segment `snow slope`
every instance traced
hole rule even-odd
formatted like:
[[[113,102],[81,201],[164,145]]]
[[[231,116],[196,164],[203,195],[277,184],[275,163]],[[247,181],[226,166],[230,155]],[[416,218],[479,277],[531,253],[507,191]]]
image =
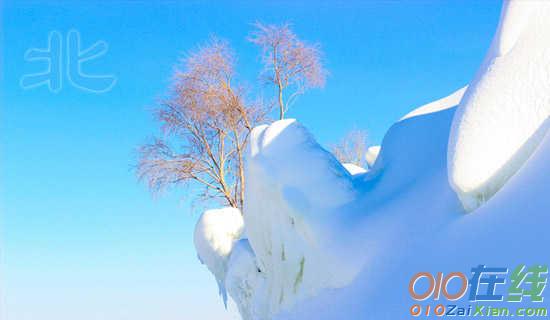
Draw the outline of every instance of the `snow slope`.
[[[399,121],[391,127],[384,139],[376,169],[353,177],[294,120],[279,121],[254,131],[247,170],[249,181],[244,217],[249,244],[239,244],[231,256],[226,284],[245,319],[395,319],[407,317],[413,300],[409,297],[407,287],[411,275],[420,271],[469,272],[470,268],[482,263],[512,268],[521,263],[532,264],[547,263],[550,259],[550,234],[545,230],[550,223],[550,199],[544,195],[550,183],[550,176],[541,173],[550,171],[550,138],[546,137],[541,146],[521,170],[486,205],[467,216],[447,179],[447,152],[449,132],[456,108],[449,108]],[[547,302],[538,306],[550,307]]]
[[[405,238],[408,246],[417,236],[428,234],[441,225],[460,215],[460,206],[448,184],[445,165],[448,133],[454,109],[449,109],[432,114],[427,114],[398,122],[389,131],[383,143],[380,156],[383,161],[377,161],[377,170],[352,177],[332,155],[323,149],[303,127],[293,120],[284,120],[254,130],[251,138],[250,155],[247,165],[248,182],[244,215],[248,238],[259,268],[265,277],[265,287],[260,304],[266,304],[265,313],[253,319],[270,319],[279,314],[293,318],[286,313],[302,305],[299,303],[326,291],[353,286],[356,277],[393,255],[398,250],[407,248],[399,240]],[[435,192],[442,196],[435,201],[432,197]],[[423,217],[411,213],[422,212]],[[416,144],[408,143],[412,138]],[[424,152],[416,152],[418,147]]]
[[[409,317],[409,308],[415,302],[410,298],[407,287],[411,276],[419,271],[444,272],[461,271],[468,275],[471,267],[481,264],[512,268],[520,264],[547,264],[550,259],[550,236],[546,229],[550,222],[550,198],[545,196],[550,185],[550,175],[540,174],[550,170],[550,137],[546,136],[538,149],[524,167],[485,205],[469,215],[463,215],[449,187],[445,187],[444,174],[433,172],[416,186],[401,191],[392,202],[369,213],[364,222],[365,238],[361,239],[381,248],[351,285],[338,289],[323,290],[320,294],[298,303],[291,310],[281,313],[274,319],[360,319],[391,320]],[[513,307],[550,307],[546,299],[545,303],[532,305],[525,301],[511,306]],[[510,307],[508,303],[493,303],[497,307]],[[382,237],[381,229],[390,234]]]
[[[550,1],[514,1],[505,1],[498,30],[489,51],[474,80],[468,89],[454,119],[448,154],[450,182],[458,194],[466,210],[471,211],[495,194],[529,157],[536,148],[546,133],[546,128],[543,124],[550,115],[550,35]]]
[[[421,115],[435,112],[457,106],[460,102],[468,86],[465,86],[449,95],[445,97],[429,103],[417,108],[410,112],[400,119],[400,121],[417,116]]]
[[[353,174],[317,143],[312,135],[295,120],[289,119],[258,127],[251,134],[246,166],[247,188],[243,215],[246,232],[245,238],[234,244],[235,236],[221,236],[231,252],[216,249],[217,236],[207,237],[206,245],[196,246],[213,258],[206,263],[237,304],[244,320],[353,319],[393,320],[410,317],[409,308],[414,302],[407,291],[411,275],[422,271],[451,273],[456,270],[470,276],[470,269],[481,264],[512,269],[521,264],[534,265],[547,264],[550,260],[550,233],[546,230],[550,224],[550,199],[547,195],[550,182],[550,135],[545,134],[548,128],[549,70],[550,63],[546,35],[550,13],[545,2],[506,2],[497,37],[480,72],[461,100],[462,89],[448,97],[417,109],[393,125],[386,134],[374,164],[366,173]],[[525,299],[512,307],[532,307],[533,303]],[[534,306],[550,308],[547,300]],[[512,306],[496,301],[492,306]],[[464,208],[473,211],[465,215]]]

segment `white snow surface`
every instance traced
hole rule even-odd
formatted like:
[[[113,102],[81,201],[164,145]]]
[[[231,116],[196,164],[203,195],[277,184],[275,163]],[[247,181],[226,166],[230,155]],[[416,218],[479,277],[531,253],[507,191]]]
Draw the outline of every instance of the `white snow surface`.
[[[377,158],[380,152],[380,146],[372,146],[368,148],[365,155],[365,159],[369,168],[373,168]]]
[[[459,196],[465,209],[471,211],[491,197],[514,175],[530,156],[542,140],[547,130],[545,123],[550,115],[550,35],[550,1],[533,1],[515,0],[505,1],[498,29],[490,49],[474,80],[466,92],[453,121],[448,153],[449,163],[448,167],[450,183]]]
[[[550,197],[546,196],[550,175],[544,174],[550,170],[550,136],[545,137],[540,146],[526,163],[489,202],[467,216],[449,183],[447,173],[447,150],[450,127],[456,108],[450,108],[400,121],[393,125],[385,136],[376,169],[353,177],[295,121],[286,119],[253,131],[250,159],[247,168],[248,185],[244,215],[248,240],[241,240],[231,255],[225,283],[245,320],[362,319],[391,320],[409,317],[409,308],[415,301],[410,298],[407,288],[411,275],[422,271],[463,272],[467,275],[472,267],[481,264],[513,268],[520,264],[543,264],[550,260],[550,234],[545,230],[550,223]],[[550,307],[547,300],[538,307]],[[271,129],[279,134],[271,137]],[[514,306],[530,306],[522,302]]]
[[[371,251],[369,258],[362,271],[350,285],[337,289],[327,289],[307,299],[299,301],[289,310],[279,313],[274,319],[282,320],[315,319],[323,320],[354,319],[392,320],[410,318],[409,309],[416,302],[410,298],[407,288],[411,275],[423,271],[448,273],[459,270],[469,276],[470,268],[482,264],[512,268],[521,264],[547,264],[550,259],[550,236],[547,230],[550,220],[550,197],[546,196],[550,182],[550,175],[542,173],[550,171],[550,136],[546,136],[539,147],[527,162],[489,202],[471,214],[463,214],[460,204],[447,182],[443,156],[432,163],[440,168],[427,172],[418,172],[419,181],[414,185],[402,186],[384,201],[373,208],[366,205],[372,201],[367,190],[364,196],[366,200],[364,214],[356,220],[361,232],[351,229],[356,235],[356,241],[364,241],[364,251]],[[496,307],[550,307],[547,298],[544,303],[534,304],[524,301],[511,305],[504,302],[490,303]],[[430,121],[449,124],[454,110],[432,115]],[[440,319],[433,316],[421,318]],[[435,132],[445,134],[445,130]]]
[[[227,298],[225,286],[225,280],[227,269],[227,264],[235,242],[240,238],[244,228],[243,219],[241,213],[238,209],[230,207],[208,210],[203,213],[196,224],[194,234],[194,244],[200,261],[207,266],[216,279],[219,288],[219,292],[223,299],[225,305],[227,306]]]
[[[392,256],[391,252],[413,241],[416,235],[426,235],[433,231],[433,227],[450,220],[453,215],[460,216],[460,207],[447,181],[445,168],[448,132],[454,109],[449,109],[416,117],[396,123],[389,131],[384,140],[380,155],[383,161],[377,161],[376,170],[359,175],[350,175],[334,157],[317,143],[304,127],[294,120],[285,120],[255,129],[251,136],[249,157],[247,161],[247,190],[244,217],[248,238],[261,272],[265,277],[265,289],[262,293],[265,313],[254,319],[271,319],[276,316],[289,317],[299,310],[300,303],[325,292],[352,286],[359,275]],[[415,214],[416,210],[424,215],[421,220]],[[323,317],[311,309],[307,309],[317,317]]]
[[[228,293],[236,304],[243,319],[246,320],[261,319],[267,313],[266,298],[266,283],[265,276],[258,267],[255,255],[247,239],[241,239],[235,245],[228,264],[228,270],[225,281]]]
[[[350,173],[348,174],[354,175],[366,173],[367,171],[366,169],[359,166],[355,164],[351,163],[342,163],[343,167]]]
[[[295,120],[289,119],[258,127],[251,134],[246,164],[247,187],[243,215],[247,238],[236,242],[238,236],[221,228],[223,243],[232,243],[223,250],[217,250],[218,236],[199,228],[198,254],[234,300],[245,320],[326,320],[355,319],[390,320],[410,318],[409,307],[418,302],[409,297],[408,286],[411,275],[422,271],[451,273],[457,271],[470,275],[470,268],[481,264],[512,269],[521,264],[548,264],[550,237],[550,199],[547,195],[550,182],[550,135],[545,135],[550,75],[542,79],[541,73],[548,71],[550,53],[544,47],[549,39],[538,39],[550,29],[541,15],[549,17],[546,3],[505,3],[498,34],[486,61],[462,100],[456,92],[448,99],[421,108],[397,122],[386,133],[375,162],[367,173],[353,174],[317,143],[312,135]],[[529,299],[511,305],[504,302],[490,303],[495,307],[534,307]],[[471,157],[484,168],[495,172],[489,176],[473,165]],[[550,300],[546,299],[535,307],[550,308]],[[529,53],[533,55],[533,64],[525,61]],[[542,31],[533,29],[532,25],[547,28]],[[470,214],[465,214],[464,207],[473,210]],[[518,141],[526,138],[518,150]],[[522,121],[513,121],[511,114]],[[494,151],[489,155],[483,148]]]
[[[266,278],[267,319],[284,309],[291,307],[298,299],[316,294],[320,288],[340,287],[349,283],[359,271],[362,265],[361,258],[354,253],[359,248],[347,241],[347,237],[335,232],[338,228],[344,229],[346,222],[337,215],[337,210],[355,200],[354,181],[351,174],[327,151],[317,144],[309,132],[295,120],[289,119],[276,122],[269,126],[262,126],[254,129],[251,135],[250,148],[246,169],[247,184],[244,216],[248,239],[257,259],[258,266]]]
[[[285,197],[283,191],[290,181],[276,178],[285,175],[278,171],[271,176],[255,174],[254,185],[249,187],[247,199],[260,199],[265,207],[256,204],[246,207],[244,215],[248,233],[256,233],[261,244],[256,247],[251,243],[254,252],[262,252],[265,277],[267,291],[261,293],[262,301],[270,305],[264,314],[253,319],[358,319],[391,320],[409,317],[409,308],[415,301],[410,298],[407,287],[411,276],[422,271],[463,272],[468,275],[471,268],[480,264],[513,268],[520,264],[542,264],[550,260],[549,244],[550,234],[544,230],[549,223],[550,198],[544,195],[550,183],[550,176],[541,173],[550,171],[550,138],[546,138],[541,147],[526,164],[491,201],[471,214],[465,215],[460,202],[447,179],[447,150],[450,127],[456,108],[448,108],[407,119],[394,124],[385,136],[376,170],[357,176],[343,175],[333,159],[314,141],[304,128],[289,120],[271,125],[285,138],[272,137],[271,142],[293,145],[289,150],[279,145],[275,165],[258,148],[252,166],[256,170],[265,163],[268,168],[287,171],[297,176],[300,184],[294,192],[302,194],[309,199],[323,199],[332,187],[334,195],[343,188],[348,192],[341,202],[331,204],[331,208],[295,205],[299,197]],[[301,273],[303,279],[310,279],[294,294],[292,286],[297,267],[281,258],[279,247],[284,247],[291,262],[306,257]],[[318,262],[338,255],[338,251],[346,252],[333,270]],[[281,158],[283,154],[300,154],[301,160]],[[302,222],[299,227],[284,222],[288,217]],[[302,230],[309,230],[310,243],[303,240]],[[284,292],[282,303],[273,297],[278,292]],[[304,171],[304,165],[314,163],[311,171]],[[325,170],[322,179],[317,178],[320,169]],[[262,141],[261,137],[255,136],[252,141]],[[526,301],[516,306],[530,306]],[[293,140],[300,141],[298,146],[294,145]]]
[[[435,101],[429,103],[417,108],[410,112],[400,119],[400,121],[425,114],[431,113],[457,106],[460,102],[468,86],[464,86],[451,94],[445,97]]]

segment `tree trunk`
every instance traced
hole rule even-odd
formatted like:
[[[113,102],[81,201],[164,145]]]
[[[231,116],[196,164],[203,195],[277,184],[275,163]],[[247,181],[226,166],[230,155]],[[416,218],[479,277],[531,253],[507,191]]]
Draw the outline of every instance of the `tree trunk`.
[[[281,81],[279,79],[278,83],[278,87],[279,91],[278,98],[280,113],[280,120],[284,119],[285,110],[283,100],[283,90]]]
[[[240,188],[240,201],[239,205],[242,214],[242,212],[244,204],[245,186],[244,164],[243,162],[242,149],[241,151],[239,147],[238,153],[239,159],[239,167],[240,183],[241,181]]]

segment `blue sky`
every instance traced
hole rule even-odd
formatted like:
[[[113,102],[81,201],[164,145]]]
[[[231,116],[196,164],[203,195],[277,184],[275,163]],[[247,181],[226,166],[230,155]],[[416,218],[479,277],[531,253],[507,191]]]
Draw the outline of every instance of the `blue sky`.
[[[378,144],[391,124],[415,107],[444,96],[468,83],[483,58],[497,24],[500,7],[500,1],[433,1],[307,2],[224,3],[130,2],[53,2],[49,4],[21,1],[3,1],[2,6],[2,82],[0,116],[0,156],[1,318],[6,320],[235,319],[234,311],[225,312],[212,277],[196,259],[192,243],[192,232],[197,216],[190,208],[191,191],[177,190],[154,200],[144,185],[137,183],[133,170],[136,147],[158,130],[149,112],[165,91],[174,65],[182,54],[214,34],[229,40],[237,53],[239,77],[254,89],[260,66],[255,48],[245,39],[253,22],[257,20],[270,23],[291,22],[297,34],[305,39],[322,45],[330,74],[325,89],[312,91],[298,100],[289,113],[307,126],[323,145],[335,142],[351,128],[367,129],[372,144]],[[21,76],[42,70],[42,63],[25,61],[24,54],[29,48],[47,48],[49,33],[57,30],[64,38],[72,28],[80,33],[83,49],[102,39],[110,47],[105,55],[84,65],[85,71],[91,74],[113,74],[117,80],[113,88],[106,93],[90,93],[65,82],[58,93],[52,93],[45,85],[27,90],[20,85]]]

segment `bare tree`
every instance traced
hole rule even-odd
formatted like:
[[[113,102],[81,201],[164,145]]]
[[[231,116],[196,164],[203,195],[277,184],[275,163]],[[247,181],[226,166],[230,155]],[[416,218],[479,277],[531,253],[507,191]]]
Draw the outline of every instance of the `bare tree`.
[[[337,144],[332,146],[331,151],[338,160],[342,163],[351,163],[357,165],[361,167],[366,167],[366,161],[365,156],[367,149],[367,133],[362,130],[352,130]]]
[[[259,106],[245,103],[243,89],[234,85],[234,55],[227,42],[212,38],[206,45],[199,48],[186,57],[175,73],[171,92],[155,112],[156,118],[161,124],[163,138],[155,138],[153,142],[141,147],[137,173],[140,179],[145,179],[152,191],[159,191],[171,185],[182,183],[195,183],[203,187],[202,199],[220,198],[228,205],[242,209],[244,198],[245,179],[244,174],[243,152],[251,130],[264,113]],[[170,142],[176,145],[175,149]]]
[[[317,44],[307,44],[299,39],[290,28],[289,24],[275,25],[266,25],[258,22],[254,24],[255,30],[248,39],[262,49],[262,59],[265,67],[262,76],[266,82],[275,85],[278,94],[277,98],[278,102],[280,119],[283,119],[287,110],[297,97],[310,88],[323,87],[324,85],[327,73],[323,67],[321,60],[321,52]]]

